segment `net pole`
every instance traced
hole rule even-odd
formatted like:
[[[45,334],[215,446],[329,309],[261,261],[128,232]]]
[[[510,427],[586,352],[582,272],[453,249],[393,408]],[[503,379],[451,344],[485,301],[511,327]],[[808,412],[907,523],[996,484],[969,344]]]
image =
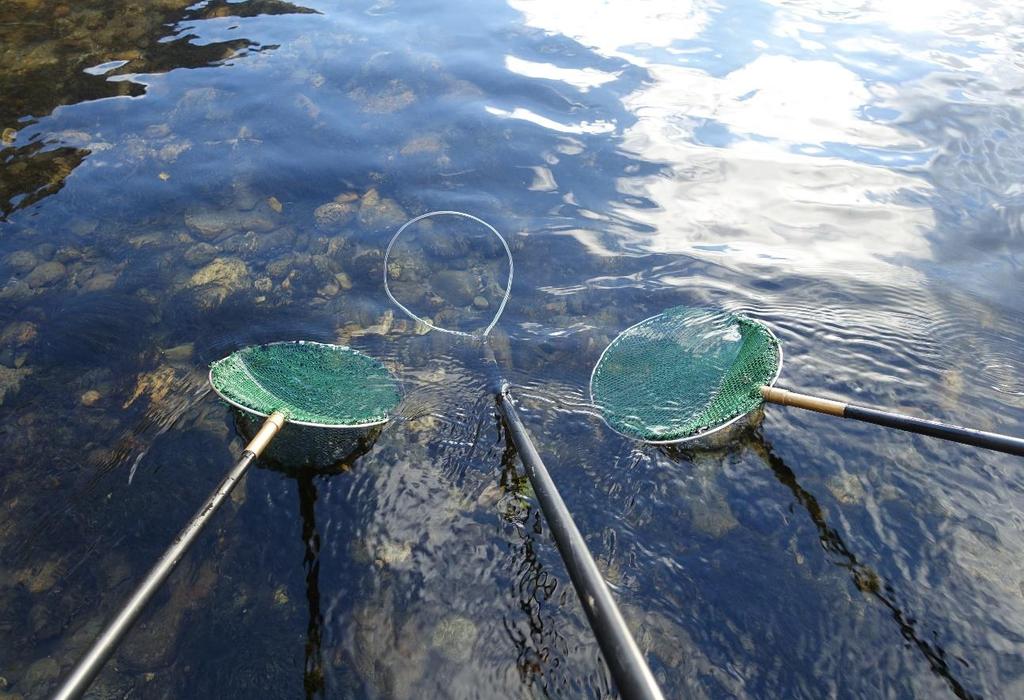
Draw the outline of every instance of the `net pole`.
[[[663,695],[645,659],[629,630],[584,540],[518,414],[512,401],[510,387],[502,378],[489,343],[484,344],[489,367],[491,387],[510,435],[520,457],[557,547],[616,686],[625,700],[665,700]]]
[[[70,700],[82,696],[110,657],[123,637],[130,629],[148,602],[170,574],[212,516],[237,484],[252,463],[258,457],[284,424],[285,418],[283,414],[275,412],[265,420],[259,431],[248,444],[237,462],[199,509],[150,571],[118,613],[92,645],[55,694],[52,700]]]
[[[811,396],[773,387],[762,387],[761,392],[765,400],[772,403],[796,407],[887,427],[1024,457],[1024,439],[1016,437],[947,424],[932,420],[919,418],[871,407],[855,405],[839,401]]]

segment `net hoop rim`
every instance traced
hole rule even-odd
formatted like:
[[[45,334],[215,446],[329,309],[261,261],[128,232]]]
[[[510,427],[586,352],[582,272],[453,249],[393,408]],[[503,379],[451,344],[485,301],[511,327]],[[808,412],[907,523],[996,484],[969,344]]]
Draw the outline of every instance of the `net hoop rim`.
[[[228,397],[221,392],[213,381],[213,372],[217,365],[232,356],[247,349],[268,347],[278,345],[317,345],[350,351],[378,363],[385,372],[394,382],[401,396],[400,383],[393,373],[388,370],[374,358],[350,346],[304,340],[290,340],[251,345],[241,348],[212,363],[208,375],[208,381],[215,394],[225,402],[249,414],[262,418],[268,418],[271,414],[258,411],[242,404],[235,400]],[[336,424],[294,420],[286,418],[285,424],[327,429],[361,429],[382,425],[392,420],[393,416],[389,415],[381,420],[369,422]]]
[[[384,255],[383,265],[384,289],[389,299],[410,317],[431,329],[457,336],[475,338],[485,338],[496,325],[501,316],[510,297],[514,273],[514,263],[510,248],[504,237],[489,223],[473,215],[464,212],[452,210],[436,210],[419,215],[406,222],[398,229],[389,242]],[[388,260],[394,245],[405,229],[421,220],[438,215],[451,215],[463,217],[483,225],[501,242],[507,257],[509,265],[508,279],[505,288],[504,295],[491,321],[482,332],[470,333],[440,327],[417,315],[397,300],[392,293],[388,284]]]
[[[624,437],[634,441],[655,445],[668,445],[692,442],[706,438],[725,429],[759,409],[761,406],[736,416],[716,427],[690,436],[667,440],[650,440],[626,433],[611,424],[605,416],[605,411],[597,402],[594,396],[594,379],[597,370],[609,349],[623,336],[635,328],[644,324],[665,314],[665,310],[635,323],[622,331],[606,346],[592,370],[589,385],[589,389],[591,404],[597,407],[599,417],[612,431]],[[778,352],[778,363],[775,374],[765,386],[771,387],[775,385],[780,375],[784,360],[783,350],[781,342],[772,330],[762,321],[730,312],[724,312],[734,317],[740,317],[757,325],[765,331],[775,342]]]

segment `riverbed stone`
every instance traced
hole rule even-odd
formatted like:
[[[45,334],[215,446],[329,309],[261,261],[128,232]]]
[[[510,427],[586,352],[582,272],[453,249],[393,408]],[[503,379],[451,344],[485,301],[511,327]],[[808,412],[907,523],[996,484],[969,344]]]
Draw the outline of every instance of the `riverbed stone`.
[[[257,213],[232,210],[216,210],[212,211],[191,212],[185,215],[185,224],[200,236],[207,239],[214,239],[229,231],[266,231],[274,228],[274,224]]]
[[[836,500],[846,505],[854,504],[863,501],[866,493],[863,485],[859,479],[855,476],[848,473],[836,474],[827,481],[826,486]]]
[[[18,250],[9,254],[5,259],[5,263],[16,272],[21,273],[25,273],[36,267],[40,262],[38,258],[32,251],[26,250]]]
[[[455,615],[442,620],[435,628],[432,639],[432,646],[452,661],[463,663],[469,660],[478,634],[477,626],[466,617]]]
[[[37,265],[28,275],[25,280],[29,287],[35,289],[41,287],[48,286],[62,279],[66,273],[66,269],[64,265],[57,261],[49,261]]]
[[[10,368],[0,364],[0,406],[2,406],[6,397],[14,394],[20,389],[21,381],[33,371],[28,368]]]
[[[245,262],[239,258],[223,257],[214,260],[194,273],[187,283],[188,287],[193,288],[208,285],[214,285],[225,288],[229,293],[250,287],[249,271]]]
[[[38,329],[35,323],[27,321],[19,321],[8,324],[0,334],[0,346],[23,346],[32,342],[38,336]]]
[[[265,271],[268,276],[278,279],[286,276],[293,266],[295,259],[294,254],[286,253],[273,260],[266,264]]]
[[[355,204],[351,202],[343,202],[332,201],[321,205],[314,210],[314,218],[318,227],[327,230],[338,228],[349,222],[355,214],[357,209]]]
[[[85,282],[82,286],[83,290],[88,292],[109,290],[116,285],[118,277],[115,273],[98,273]]]
[[[24,675],[18,683],[18,688],[42,696],[53,682],[60,676],[60,664],[50,656],[38,660],[29,666]]]
[[[399,227],[408,217],[402,208],[392,199],[381,197],[376,188],[370,188],[360,200],[358,218],[360,225],[365,228],[374,230]]]
[[[184,253],[183,258],[185,262],[191,265],[199,265],[208,263],[216,257],[218,253],[218,248],[210,243],[204,242],[200,242],[191,247]]]
[[[130,398],[123,404],[123,408],[129,408],[139,397],[147,396],[151,403],[159,403],[169,394],[176,382],[176,374],[174,368],[167,365],[162,365],[148,372],[140,373],[136,379],[136,385]]]
[[[444,300],[446,304],[465,307],[473,303],[476,296],[476,292],[479,285],[474,275],[468,271],[448,270],[442,270],[434,275],[432,281],[432,287]]]
[[[433,154],[441,152],[445,148],[444,143],[438,135],[432,134],[426,134],[412,138],[403,145],[400,150],[400,154],[404,156],[409,156],[417,154]]]
[[[349,92],[349,97],[356,101],[364,112],[382,114],[391,113],[405,108],[416,102],[416,95],[405,83],[397,79],[393,79],[370,91],[362,85],[358,86]]]

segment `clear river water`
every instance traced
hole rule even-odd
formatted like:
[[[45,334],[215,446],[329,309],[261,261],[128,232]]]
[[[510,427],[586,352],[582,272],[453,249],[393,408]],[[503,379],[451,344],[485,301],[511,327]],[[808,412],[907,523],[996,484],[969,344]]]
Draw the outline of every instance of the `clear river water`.
[[[711,306],[761,319],[786,349],[780,385],[993,431],[1024,433],[1024,7],[990,0],[603,0],[476,0],[236,1],[4,0],[0,15],[0,699],[46,698],[229,467],[244,444],[238,417],[207,388],[209,363],[250,344],[295,338],[348,344],[384,362],[404,383],[403,413],[358,454],[328,469],[292,470],[266,460],[253,468],[92,686],[91,698],[370,698],[615,697],[616,691],[486,386],[477,356],[454,340],[417,328],[383,293],[383,248],[402,221],[434,209],[464,210],[490,222],[510,240],[517,276],[493,341],[523,418],[668,698],[1017,697],[1024,695],[1024,460],[775,406],[732,439],[705,450],[666,448],[631,442],[604,425],[589,403],[589,373],[608,342],[629,325],[675,305]]]

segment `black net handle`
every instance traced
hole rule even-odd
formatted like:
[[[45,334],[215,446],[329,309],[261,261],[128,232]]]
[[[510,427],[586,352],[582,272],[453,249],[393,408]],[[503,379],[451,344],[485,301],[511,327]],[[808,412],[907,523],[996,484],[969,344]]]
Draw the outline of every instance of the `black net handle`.
[[[835,400],[822,398],[767,386],[761,388],[761,394],[766,402],[790,406],[878,425],[1019,456],[1024,456],[1024,439],[1012,436],[947,424],[927,419],[918,418],[877,408],[855,405]]]

